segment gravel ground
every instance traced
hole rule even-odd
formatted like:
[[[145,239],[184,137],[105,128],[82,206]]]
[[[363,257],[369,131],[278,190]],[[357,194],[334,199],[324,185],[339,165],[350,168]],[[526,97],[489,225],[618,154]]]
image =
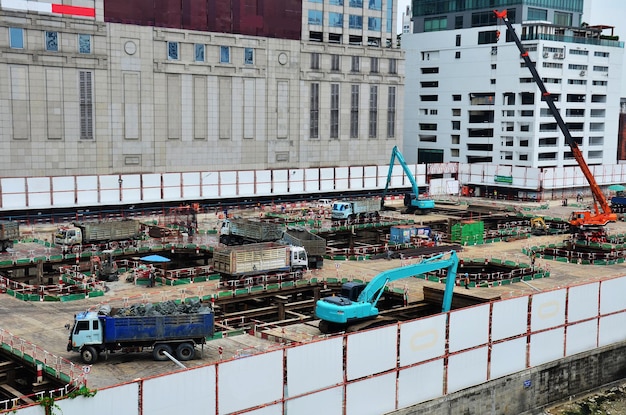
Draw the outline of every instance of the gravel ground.
[[[595,393],[586,396],[580,399],[561,404],[548,409],[543,413],[551,415],[621,415],[626,414],[626,383],[621,384],[607,389],[603,389]]]

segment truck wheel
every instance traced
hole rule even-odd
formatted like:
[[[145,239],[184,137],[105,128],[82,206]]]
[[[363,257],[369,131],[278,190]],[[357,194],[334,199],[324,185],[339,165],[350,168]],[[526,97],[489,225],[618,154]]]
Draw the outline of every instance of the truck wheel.
[[[95,364],[98,358],[98,354],[94,347],[91,346],[87,346],[82,349],[81,354],[82,361],[86,364]]]
[[[157,361],[164,361],[168,360],[168,357],[163,353],[165,352],[169,353],[171,356],[172,352],[172,348],[169,345],[165,344],[158,344],[154,346],[153,353],[153,359]]]
[[[186,361],[191,360],[194,356],[195,355],[195,351],[193,345],[189,343],[182,343],[177,347],[176,351],[176,355],[179,361]]]

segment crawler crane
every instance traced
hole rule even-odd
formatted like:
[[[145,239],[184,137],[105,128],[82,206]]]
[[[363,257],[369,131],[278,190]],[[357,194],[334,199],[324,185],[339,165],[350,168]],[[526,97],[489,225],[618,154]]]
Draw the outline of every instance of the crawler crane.
[[[530,71],[535,82],[539,88],[542,94],[542,98],[547,104],[552,115],[555,119],[571,150],[574,157],[582,171],[590,187],[594,199],[593,208],[593,212],[589,211],[576,211],[572,213],[569,222],[573,232],[584,235],[590,232],[596,235],[600,234],[604,235],[605,231],[604,227],[609,223],[617,221],[617,215],[613,213],[609,204],[585,160],[582,152],[570,132],[555,104],[551,95],[547,90],[534,64],[530,59],[528,52],[524,47],[514,29],[507,16],[507,10],[500,11],[494,10],[496,17],[503,20],[511,36],[519,50],[526,66]]]

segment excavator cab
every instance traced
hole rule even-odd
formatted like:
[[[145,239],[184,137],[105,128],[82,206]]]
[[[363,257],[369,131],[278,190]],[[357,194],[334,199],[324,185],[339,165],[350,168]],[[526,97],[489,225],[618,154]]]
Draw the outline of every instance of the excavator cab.
[[[366,286],[366,283],[347,282],[342,285],[341,296],[347,298],[352,301],[357,301],[359,296]]]

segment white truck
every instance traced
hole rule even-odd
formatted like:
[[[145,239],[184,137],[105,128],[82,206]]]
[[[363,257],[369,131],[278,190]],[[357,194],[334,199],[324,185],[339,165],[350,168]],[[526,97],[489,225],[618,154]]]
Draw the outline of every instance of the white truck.
[[[141,223],[133,219],[125,219],[123,220],[101,222],[75,222],[70,226],[61,227],[57,231],[54,239],[56,245],[69,246],[135,239],[141,236]]]
[[[357,219],[378,217],[382,206],[382,200],[379,198],[367,198],[365,199],[360,199],[340,201],[335,202],[332,207],[331,218],[334,220],[344,220],[348,219],[352,220]]]
[[[262,275],[270,273],[289,272],[305,269],[308,265],[308,259],[306,249],[300,246],[290,246],[272,242],[264,242],[266,243],[248,244],[236,246],[231,246],[213,251],[213,269],[226,278],[236,278],[240,277]]]

